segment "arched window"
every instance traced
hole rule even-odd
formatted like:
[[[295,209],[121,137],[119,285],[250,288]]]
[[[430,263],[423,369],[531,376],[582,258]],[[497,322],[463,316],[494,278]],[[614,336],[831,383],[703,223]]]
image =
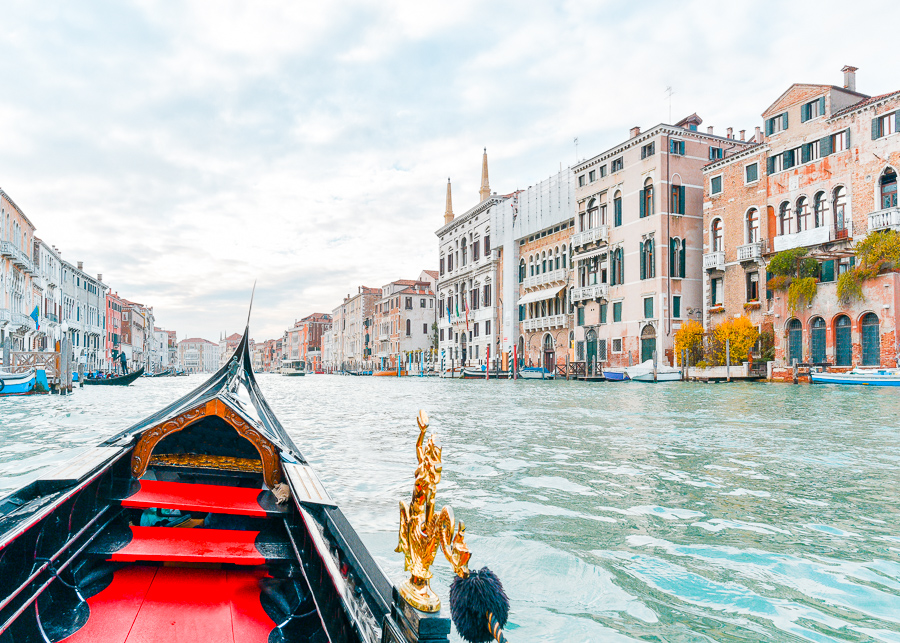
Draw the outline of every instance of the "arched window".
[[[644,184],[644,188],[641,192],[641,197],[640,216],[645,217],[654,214],[654,199],[652,179],[648,178]]]
[[[596,227],[599,223],[599,214],[596,199],[591,199],[588,204],[587,208],[587,219],[588,229],[592,229]]]
[[[641,279],[647,279],[655,277],[655,264],[653,239],[647,239],[647,240],[640,242],[641,264],[640,269]]]
[[[624,281],[624,272],[623,261],[624,253],[623,248],[620,247],[613,250],[611,254],[611,264],[610,285],[621,285]]]
[[[467,264],[467,241],[464,236],[461,241],[461,265],[464,266]]]
[[[863,366],[879,366],[881,362],[880,353],[880,339],[879,318],[873,313],[866,313],[861,320],[861,362]]]
[[[838,186],[834,191],[833,204],[835,229],[841,231],[846,230],[848,221],[846,215],[846,189],[842,186]]]
[[[614,226],[622,226],[622,199],[621,192],[617,191],[614,196],[613,202],[614,218]]]
[[[790,203],[786,201],[780,205],[779,212],[779,234],[784,235],[791,233],[791,224],[790,217],[791,219]]]
[[[521,258],[519,266],[519,283],[523,282],[526,276],[526,267],[525,260]]]
[[[808,199],[805,195],[798,198],[796,205],[796,223],[797,221],[796,230],[798,232],[809,230],[809,214]]]
[[[887,168],[881,177],[880,182],[881,209],[897,207],[898,203],[897,194],[897,173],[891,168]]]
[[[712,234],[712,252],[723,251],[723,224],[721,218],[717,218],[713,221],[711,230]]]
[[[669,273],[672,277],[681,278],[685,277],[686,260],[685,255],[685,247],[684,240],[674,237],[670,241],[670,258]]]
[[[759,241],[759,212],[756,208],[752,208],[747,212],[746,221],[746,237],[748,243],[754,243]]]
[[[566,245],[562,245],[562,266],[565,270],[568,267],[567,262],[567,249]]]
[[[788,335],[788,364],[792,365],[795,359],[798,363],[802,362],[802,323],[796,318],[790,320],[787,325]]]
[[[554,254],[554,269],[557,270],[561,268],[561,259],[558,248],[556,248]]]
[[[529,259],[529,268],[530,276],[534,276],[535,274],[535,265],[534,260],[535,262],[534,256],[530,256]]]
[[[820,191],[814,196],[813,205],[813,223],[816,228],[824,226],[825,222],[825,212],[826,200],[824,192]]]
[[[826,360],[826,325],[824,319],[817,317],[811,321],[810,336],[810,359],[812,363],[824,363]]]
[[[546,274],[547,270],[547,265],[546,252],[543,252],[541,256],[541,272]]]
[[[852,366],[851,319],[846,315],[840,315],[835,321],[834,325],[835,339],[835,362],[837,366]]]

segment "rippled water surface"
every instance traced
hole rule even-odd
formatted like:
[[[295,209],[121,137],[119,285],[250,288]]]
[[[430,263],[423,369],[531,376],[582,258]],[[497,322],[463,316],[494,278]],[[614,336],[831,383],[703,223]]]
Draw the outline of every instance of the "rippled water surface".
[[[444,473],[437,502],[450,504],[466,525],[474,567],[489,566],[501,577],[513,602],[508,634],[513,643],[548,641],[900,641],[900,443],[900,390],[753,384],[724,385],[494,381],[260,375],[259,383],[276,413],[389,575],[402,576],[402,556],[395,553],[398,499],[409,499],[415,462],[416,411],[426,408],[443,447]],[[88,387],[69,397],[0,398],[0,496],[23,484],[45,469],[165,405],[203,380],[195,377],[139,381],[128,388]],[[451,572],[445,561],[438,561],[433,584],[446,603]]]

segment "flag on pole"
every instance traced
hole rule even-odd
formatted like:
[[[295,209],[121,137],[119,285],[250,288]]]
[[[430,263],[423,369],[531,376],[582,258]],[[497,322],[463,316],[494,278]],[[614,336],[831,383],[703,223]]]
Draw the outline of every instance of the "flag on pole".
[[[39,308],[36,304],[35,307],[30,316],[35,322],[36,328],[36,330],[39,330]]]
[[[469,328],[469,311],[468,298],[464,295],[463,294],[465,312],[466,326],[467,331]]]

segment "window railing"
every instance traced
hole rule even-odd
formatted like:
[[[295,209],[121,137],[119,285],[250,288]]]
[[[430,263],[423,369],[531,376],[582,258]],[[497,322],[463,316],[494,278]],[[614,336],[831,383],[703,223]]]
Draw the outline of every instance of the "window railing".
[[[724,251],[716,251],[709,253],[705,253],[703,256],[703,266],[704,270],[718,270],[723,271],[725,267],[725,255]]]
[[[11,322],[11,311],[7,308],[0,308],[0,322]]]
[[[737,247],[737,257],[739,261],[751,261],[761,258],[764,250],[764,241],[757,241],[746,244]]]
[[[548,283],[559,282],[565,282],[568,270],[564,268],[550,271],[528,277],[524,280],[523,285],[526,289],[543,285]]]
[[[573,303],[580,301],[598,299],[606,299],[608,296],[608,284],[596,284],[594,285],[572,289],[571,299]]]
[[[900,229],[900,208],[896,207],[889,208],[873,212],[868,214],[868,232],[879,230],[892,229]]]
[[[554,315],[546,316],[525,320],[523,324],[525,331],[535,331],[566,326],[566,315],[562,314]]]
[[[608,225],[603,224],[593,228],[573,235],[571,242],[573,246],[578,246],[597,241],[605,242],[608,241]]]
[[[12,317],[11,321],[13,325],[23,326],[31,330],[35,330],[35,323],[33,319],[29,316],[23,313],[12,313]]]

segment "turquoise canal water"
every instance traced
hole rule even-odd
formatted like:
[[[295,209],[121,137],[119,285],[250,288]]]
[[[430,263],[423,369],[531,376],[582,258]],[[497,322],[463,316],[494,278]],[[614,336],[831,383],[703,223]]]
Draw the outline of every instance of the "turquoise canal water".
[[[444,475],[437,497],[466,522],[473,567],[489,566],[502,578],[513,604],[508,634],[513,643],[548,641],[900,641],[900,430],[900,390],[753,384],[724,385],[494,381],[260,375],[260,385],[274,409],[390,577],[402,576],[402,556],[395,553],[398,499],[409,499],[415,465],[416,411],[425,407],[443,447]],[[68,397],[0,398],[0,495],[13,489],[81,447],[92,444],[167,403],[203,380],[197,377],[139,381],[129,388],[85,388]],[[439,559],[433,584],[447,603],[450,567]]]

